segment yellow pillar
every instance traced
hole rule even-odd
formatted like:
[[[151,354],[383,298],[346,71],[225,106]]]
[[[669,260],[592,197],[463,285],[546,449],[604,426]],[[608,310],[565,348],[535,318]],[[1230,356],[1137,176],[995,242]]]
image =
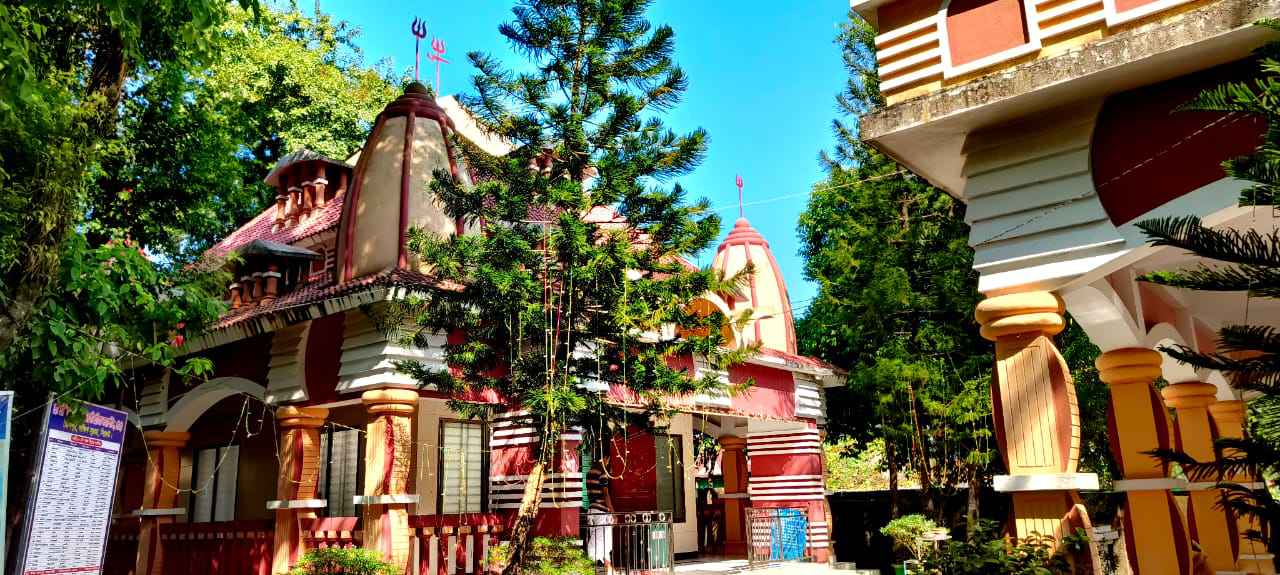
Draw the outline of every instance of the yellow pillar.
[[[725,553],[731,555],[740,555],[746,553],[745,526],[745,506],[748,482],[747,463],[745,452],[746,438],[727,436],[719,439],[722,448],[721,467],[724,489],[723,499],[725,516]]]
[[[269,502],[269,507],[274,508],[276,517],[276,531],[274,542],[273,570],[277,573],[287,572],[303,552],[301,521],[316,518],[315,510],[320,502],[317,498],[317,484],[319,472],[320,442],[319,428],[323,426],[329,410],[321,408],[302,408],[287,406],[276,410],[277,423],[282,430],[280,441],[280,467],[277,482],[277,501]]]
[[[1161,373],[1162,355],[1154,350],[1142,348],[1129,348],[1104,352],[1095,362],[1102,381],[1111,385],[1110,426],[1113,453],[1125,479],[1115,482],[1115,490],[1127,492],[1127,502],[1123,512],[1127,552],[1134,575],[1191,575],[1192,561],[1189,535],[1185,520],[1170,490],[1175,484],[1169,477],[1168,464],[1144,452],[1172,446],[1171,420],[1152,383]]]
[[[1091,535],[1092,527],[1085,509],[1077,495],[1078,488],[1097,489],[1097,475],[1077,472],[1080,443],[1078,408],[1069,369],[1051,338],[1064,328],[1064,305],[1061,299],[1049,292],[1029,292],[992,297],[980,302],[975,313],[982,335],[995,343],[995,362],[991,390],[994,425],[1001,453],[1009,475],[996,477],[994,483],[996,490],[1011,493],[1014,519],[1012,529],[1016,537],[1025,538],[1035,533],[1051,535],[1060,540],[1082,528]],[[1095,571],[1100,572],[1097,551],[1091,540],[1088,556],[1074,558],[1093,565]]]
[[[411,535],[407,522],[407,505],[417,501],[416,495],[409,495],[406,490],[412,471],[412,420],[418,401],[418,394],[415,390],[395,389],[383,389],[363,392],[362,399],[371,418],[367,425],[365,457],[366,459],[363,504],[363,548],[380,551],[387,560],[395,565],[397,574],[406,571],[411,554]]]
[[[1273,555],[1268,553],[1264,545],[1245,536],[1246,531],[1260,529],[1255,518],[1237,514],[1236,521],[1238,543],[1237,568],[1242,572],[1253,574],[1276,574]],[[1245,402],[1237,400],[1231,400],[1214,403],[1207,407],[1216,426],[1218,438],[1237,438],[1244,437],[1246,410]],[[1249,484],[1255,482],[1257,478],[1240,474],[1231,476],[1223,477],[1224,481],[1241,484]],[[1222,456],[1231,456],[1230,451],[1224,451]]]
[[[1214,487],[1215,481],[1193,482],[1190,487],[1187,508],[1187,517],[1191,539],[1198,543],[1213,571],[1234,571],[1236,563],[1229,523],[1230,519],[1220,504],[1222,492]],[[1166,405],[1175,410],[1178,442],[1178,449],[1199,461],[1211,461],[1215,459],[1212,425],[1207,407],[1217,402],[1215,385],[1201,382],[1187,382],[1167,386],[1160,392]]]
[[[172,523],[174,517],[183,511],[175,508],[181,469],[181,450],[190,438],[190,434],[183,432],[144,431],[143,436],[148,455],[147,471],[143,488],[143,508],[135,512],[141,519],[135,575],[158,575],[162,573],[163,550],[159,532],[162,525]]]

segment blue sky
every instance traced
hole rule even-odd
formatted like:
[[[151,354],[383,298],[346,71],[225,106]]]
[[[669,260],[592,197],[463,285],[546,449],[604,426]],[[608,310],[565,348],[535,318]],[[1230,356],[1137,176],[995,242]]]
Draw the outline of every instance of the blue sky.
[[[801,196],[746,206],[746,216],[769,242],[786,279],[797,317],[816,293],[816,286],[804,280],[795,227],[811,186],[825,175],[815,159],[819,151],[834,146],[829,124],[836,114],[834,98],[846,79],[839,49],[832,41],[848,11],[848,1],[762,2],[756,1],[657,0],[650,12],[651,22],[669,24],[675,30],[676,60],[691,80],[684,101],[664,117],[668,125],[680,132],[703,126],[711,136],[707,158],[696,171],[677,180],[695,197],[707,197],[722,212],[722,238],[737,219],[736,173],[745,180],[744,195],[747,203],[794,195]],[[384,57],[393,58],[397,71],[412,65],[414,48],[409,26],[415,16],[426,19],[430,34],[446,41],[446,57],[454,63],[441,68],[441,92],[449,95],[465,88],[473,71],[464,55],[473,50],[488,52],[514,64],[520,62],[497,31],[498,23],[509,20],[511,2],[495,0],[448,2],[413,2],[405,0],[321,0],[321,9],[362,28],[359,42],[369,63]],[[423,58],[422,80],[434,77],[434,68]],[[709,249],[698,264],[708,265],[715,252]]]

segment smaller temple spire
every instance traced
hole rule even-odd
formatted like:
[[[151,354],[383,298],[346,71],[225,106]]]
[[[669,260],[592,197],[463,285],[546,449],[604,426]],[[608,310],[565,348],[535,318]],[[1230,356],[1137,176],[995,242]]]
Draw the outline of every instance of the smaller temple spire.
[[[735,175],[735,182],[738,189],[738,193],[740,213],[740,219],[745,219],[744,211],[743,196],[743,190],[744,182],[743,178],[739,175]]]

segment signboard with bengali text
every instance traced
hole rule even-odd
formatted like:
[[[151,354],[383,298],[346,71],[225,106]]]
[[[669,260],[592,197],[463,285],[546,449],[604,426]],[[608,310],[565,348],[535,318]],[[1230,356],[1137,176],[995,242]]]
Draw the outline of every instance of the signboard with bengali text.
[[[101,570],[112,510],[119,464],[128,421],[127,413],[95,405],[85,405],[84,420],[75,422],[70,406],[52,402],[46,412],[46,421],[38,447],[37,471],[29,498],[17,572],[22,575],[98,575]]]

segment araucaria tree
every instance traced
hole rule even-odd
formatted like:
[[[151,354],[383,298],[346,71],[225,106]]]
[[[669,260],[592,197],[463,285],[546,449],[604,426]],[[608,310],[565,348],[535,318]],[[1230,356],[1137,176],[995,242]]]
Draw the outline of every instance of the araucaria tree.
[[[1259,529],[1248,535],[1263,542],[1271,553],[1280,552],[1280,506],[1264,485],[1255,488],[1230,480],[1242,478],[1275,477],[1280,474],[1280,329],[1272,325],[1226,325],[1218,331],[1215,353],[1203,354],[1182,345],[1164,350],[1176,359],[1201,369],[1218,370],[1229,377],[1234,388],[1250,395],[1250,429],[1247,438],[1221,438],[1214,443],[1221,456],[1213,461],[1198,461],[1185,454],[1166,450],[1159,454],[1178,463],[1194,481],[1225,479],[1226,505],[1235,512],[1257,518]],[[1205,227],[1199,218],[1187,216],[1144,221],[1136,224],[1157,245],[1174,246],[1212,261],[1187,270],[1148,274],[1143,280],[1174,287],[1198,290],[1246,292],[1250,297],[1280,298],[1280,232],[1261,233],[1253,228],[1242,231]],[[1253,154],[1229,160],[1223,164],[1227,176],[1253,184],[1241,193],[1240,205],[1275,208],[1280,190],[1280,42],[1273,41],[1258,49],[1262,72],[1254,81],[1228,84],[1206,91],[1181,108],[1185,110],[1207,110],[1262,117],[1268,124],[1261,147]],[[1280,31],[1280,20],[1269,20],[1258,24]]]
[[[482,181],[469,189],[440,172],[427,190],[451,217],[461,218],[473,232],[445,237],[413,230],[409,247],[440,276],[466,288],[394,303],[378,318],[388,330],[412,323],[422,340],[427,333],[452,334],[444,356],[452,371],[432,371],[412,362],[399,366],[418,380],[454,396],[453,408],[476,415],[488,410],[528,410],[538,432],[540,453],[531,471],[514,526],[505,574],[518,571],[540,503],[546,470],[564,433],[577,425],[598,435],[612,424],[661,422],[667,398],[706,391],[719,385],[713,376],[698,378],[668,365],[669,355],[697,354],[722,367],[743,359],[748,350],[726,350],[722,331],[729,319],[722,314],[698,315],[687,304],[707,292],[731,289],[733,280],[689,265],[685,258],[705,248],[718,235],[720,222],[704,200],[686,204],[686,191],[670,180],[693,169],[704,156],[706,135],[701,129],[680,135],[666,128],[657,114],[678,103],[687,78],[672,61],[673,31],[646,21],[647,1],[523,0],[500,31],[529,63],[528,71],[514,70],[486,54],[472,53],[474,94],[462,99],[483,128],[516,147],[507,157],[491,158],[459,140]],[[464,401],[488,390],[498,404]],[[608,385],[615,400],[596,390]]]

